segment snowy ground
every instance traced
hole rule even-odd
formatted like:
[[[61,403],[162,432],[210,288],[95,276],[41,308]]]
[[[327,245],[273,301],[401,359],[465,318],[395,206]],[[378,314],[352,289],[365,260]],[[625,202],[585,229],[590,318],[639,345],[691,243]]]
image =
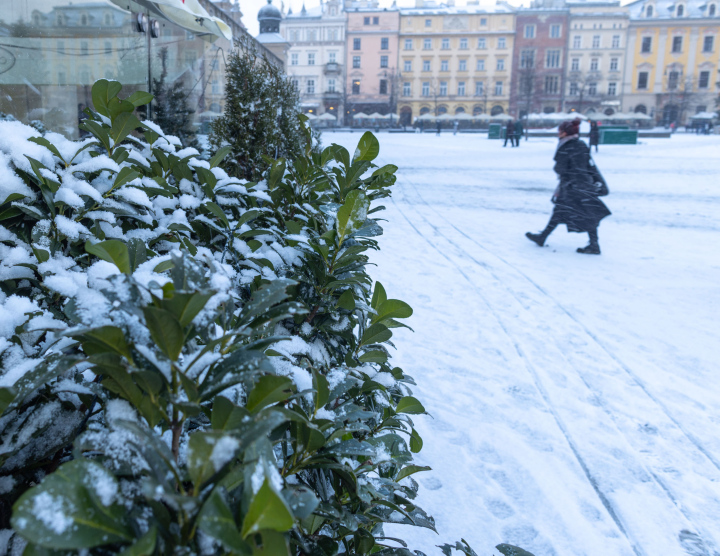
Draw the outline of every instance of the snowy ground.
[[[636,146],[603,146],[595,158],[612,191],[606,202],[614,214],[600,225],[601,257],[576,254],[575,248],[587,244],[587,236],[557,229],[542,250],[527,240],[523,233],[543,229],[551,210],[550,197],[557,182],[551,169],[554,139],[533,139],[515,150],[479,135],[421,135],[381,133],[381,161],[399,165],[399,180],[385,215],[388,220],[375,274],[391,296],[406,300],[416,309],[410,323],[416,333],[398,332],[396,362],[419,382],[415,391],[433,417],[417,419],[425,444],[418,461],[435,469],[417,476],[422,488],[418,503],[436,518],[439,535],[416,528],[390,529],[429,554],[441,554],[435,545],[465,538],[481,556],[497,554],[492,547],[502,541],[519,545],[541,556],[660,556],[720,554],[720,241],[720,138],[678,134],[670,139],[649,139]],[[346,145],[352,153],[360,133],[328,133],[322,140]]]

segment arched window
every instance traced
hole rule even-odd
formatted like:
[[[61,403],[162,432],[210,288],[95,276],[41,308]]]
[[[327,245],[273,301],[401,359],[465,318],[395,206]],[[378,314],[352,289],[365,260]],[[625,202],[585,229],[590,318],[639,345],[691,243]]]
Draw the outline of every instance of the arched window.
[[[428,107],[422,107],[420,110],[420,115],[423,115],[428,113],[432,110]]]
[[[83,26],[87,26],[88,22],[88,20],[87,15],[83,14],[80,19],[80,24]]]
[[[677,8],[677,17],[683,17],[684,13],[684,7],[681,3]]]
[[[610,108],[607,108],[604,112],[605,115],[610,116],[614,114],[615,113],[614,109]]]
[[[447,113],[447,107],[445,106],[439,106],[437,109],[437,115],[441,115]]]
[[[493,116],[497,115],[502,114],[504,113],[504,109],[501,105],[496,105],[492,107],[491,111],[491,115]]]
[[[473,115],[476,116],[483,113],[483,109],[481,105],[475,105],[473,108]]]
[[[708,11],[708,15],[709,17],[713,17],[716,15],[716,11],[717,9],[715,4],[710,4]]]
[[[106,13],[104,17],[104,22],[105,26],[110,26],[112,23],[112,17],[110,13]]]
[[[650,18],[651,17],[653,16],[653,7],[652,5],[648,5],[646,8],[646,17]]]
[[[461,106],[460,106],[455,109],[455,114],[458,114],[465,113],[465,108]]]
[[[634,112],[637,113],[647,114],[647,109],[645,105],[640,104],[635,107]]]

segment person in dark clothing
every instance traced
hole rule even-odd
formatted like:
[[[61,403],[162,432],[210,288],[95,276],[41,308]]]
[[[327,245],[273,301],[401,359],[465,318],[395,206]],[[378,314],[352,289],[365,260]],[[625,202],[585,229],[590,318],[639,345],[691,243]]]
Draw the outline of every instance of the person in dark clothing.
[[[507,146],[508,141],[510,141],[511,147],[514,146],[514,122],[511,120],[506,123],[506,134],[505,141],[503,147]]]
[[[441,134],[442,122],[438,119],[436,122],[437,130],[437,135],[439,136]]]
[[[576,249],[579,253],[599,255],[601,253],[598,241],[597,227],[602,219],[612,213],[598,197],[607,194],[607,187],[602,176],[592,160],[589,149],[579,138],[580,118],[571,121],[563,122],[559,128],[559,143],[554,157],[555,163],[554,169],[559,178],[559,184],[553,196],[554,210],[546,228],[538,234],[527,232],[526,237],[541,247],[552,231],[560,224],[566,224],[568,232],[587,232],[589,236],[589,246]]]
[[[599,130],[597,121],[591,121],[590,123],[591,127],[589,135],[589,146],[591,150],[594,145],[598,153],[599,137]]]
[[[524,132],[524,128],[521,120],[517,120],[514,125],[514,137],[515,145],[513,146],[519,147],[519,142],[522,137]]]

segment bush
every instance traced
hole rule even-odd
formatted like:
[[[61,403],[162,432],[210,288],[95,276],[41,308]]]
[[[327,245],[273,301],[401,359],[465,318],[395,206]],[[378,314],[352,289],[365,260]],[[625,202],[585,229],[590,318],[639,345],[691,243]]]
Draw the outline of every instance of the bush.
[[[412,454],[423,446],[410,416],[424,413],[423,404],[411,395],[412,379],[389,361],[392,334],[413,311],[407,304],[392,298],[367,273],[368,254],[382,232],[373,202],[389,196],[397,167],[373,165],[380,147],[370,132],[363,135],[353,156],[337,144],[316,153],[307,146],[293,160],[273,159],[259,182],[233,178],[218,166],[231,148],[222,148],[207,162],[150,121],[139,122],[133,110],[153,100],[146,92],[120,98],[121,84],[100,80],[92,89],[94,109],[81,126],[92,136],[79,142],[12,122],[0,122],[0,358],[0,483],[2,528],[13,527],[12,550],[29,542],[26,554],[62,554],[85,550],[90,554],[337,554],[412,555],[401,540],[385,538],[383,523],[403,523],[434,529],[434,521],[413,503],[418,487],[411,475],[425,469],[412,464]]]

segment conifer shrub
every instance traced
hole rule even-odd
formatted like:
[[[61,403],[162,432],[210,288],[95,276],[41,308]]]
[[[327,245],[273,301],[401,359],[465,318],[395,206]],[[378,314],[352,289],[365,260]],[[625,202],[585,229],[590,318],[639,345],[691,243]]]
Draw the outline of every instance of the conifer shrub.
[[[336,144],[313,152],[309,131],[298,123],[303,149],[292,158],[265,159],[268,168],[256,182],[232,177],[219,166],[232,148],[225,145],[207,161],[150,121],[139,121],[134,111],[153,99],[142,91],[122,99],[120,83],[101,80],[92,89],[93,108],[81,127],[91,135],[77,142],[14,122],[0,122],[0,530],[0,541],[24,554],[186,554],[299,555],[370,554],[412,556],[402,540],[385,537],[383,524],[401,523],[434,529],[434,520],[413,502],[419,488],[412,475],[426,469],[412,463],[423,443],[411,420],[426,410],[411,393],[412,379],[391,362],[391,338],[413,310],[367,274],[368,251],[378,248],[380,201],[390,195],[397,167],[374,165],[380,147],[374,135],[365,133],[353,154]]]

